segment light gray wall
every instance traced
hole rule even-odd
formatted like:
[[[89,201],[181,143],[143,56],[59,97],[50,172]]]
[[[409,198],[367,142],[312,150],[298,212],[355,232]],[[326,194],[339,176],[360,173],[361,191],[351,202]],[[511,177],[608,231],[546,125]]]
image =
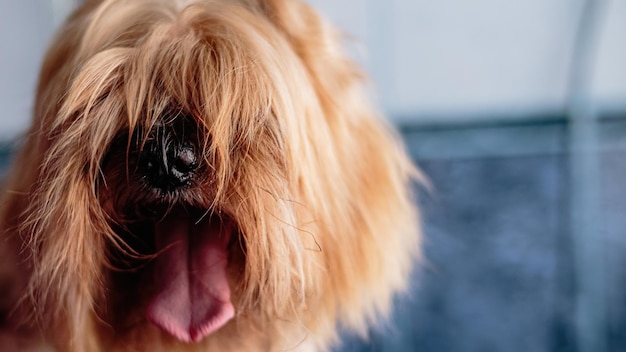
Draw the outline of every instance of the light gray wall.
[[[23,129],[29,119],[32,101],[32,95],[41,58],[52,27],[52,20],[50,8],[45,1],[25,0],[21,1],[5,0],[0,0],[0,138],[4,139],[15,134],[19,130]]]
[[[582,0],[438,0],[309,0],[314,6],[353,37],[348,46],[351,54],[367,68],[374,80],[381,105],[398,121],[410,119],[468,119],[482,114],[512,116],[533,112],[551,111],[564,107],[574,32],[581,7]],[[29,119],[36,76],[41,58],[54,28],[76,0],[0,0],[0,140],[12,136],[24,129]],[[611,0],[601,35],[592,89],[594,98],[600,107],[626,108],[626,0]]]
[[[360,62],[365,62],[378,87],[383,106],[395,119],[465,119],[483,115],[498,115],[514,117],[522,114],[562,109],[565,104],[574,36],[582,7],[582,0],[438,0],[344,0],[340,2],[331,0],[308,0],[346,31],[362,39],[367,52]],[[592,89],[593,97],[599,108],[626,109],[626,0],[608,0],[605,21],[601,29]]]
[[[626,1],[622,0],[613,0],[608,2],[609,6],[607,16],[607,20],[603,29],[603,35],[599,41],[599,55],[594,76],[593,91],[596,98],[602,104],[620,108],[626,107]]]

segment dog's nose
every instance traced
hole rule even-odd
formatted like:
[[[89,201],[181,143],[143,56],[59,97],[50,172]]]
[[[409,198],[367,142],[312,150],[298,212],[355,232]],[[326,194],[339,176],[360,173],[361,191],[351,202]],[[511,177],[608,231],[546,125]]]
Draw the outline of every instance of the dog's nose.
[[[198,160],[193,146],[186,144],[181,144],[174,142],[170,142],[165,145],[159,146],[152,145],[145,149],[142,156],[144,173],[150,185],[161,190],[170,190],[182,187],[189,184],[194,172],[198,166]]]

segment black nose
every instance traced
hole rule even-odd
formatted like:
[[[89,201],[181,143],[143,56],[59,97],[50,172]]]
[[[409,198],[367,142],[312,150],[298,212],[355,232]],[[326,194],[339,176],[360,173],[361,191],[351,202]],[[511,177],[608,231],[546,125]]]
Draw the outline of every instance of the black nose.
[[[169,141],[162,143],[153,142],[146,145],[141,156],[141,164],[144,175],[150,185],[163,191],[169,191],[189,185],[191,183],[194,172],[198,166],[197,156],[193,146],[187,143],[181,143],[174,141]]]

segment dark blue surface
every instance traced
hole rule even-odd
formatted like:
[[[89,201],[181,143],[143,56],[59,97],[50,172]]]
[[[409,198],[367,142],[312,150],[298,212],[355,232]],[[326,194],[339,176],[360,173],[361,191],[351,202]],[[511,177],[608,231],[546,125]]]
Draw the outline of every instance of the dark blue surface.
[[[392,321],[382,330],[373,331],[369,343],[345,333],[344,344],[335,352],[412,351],[437,352],[576,352],[574,322],[576,297],[573,247],[569,225],[569,184],[566,125],[557,123],[518,126],[445,128],[404,130],[403,134],[412,155],[432,181],[435,192],[421,196],[425,225],[425,265],[415,273],[410,294],[398,299]],[[607,244],[608,320],[606,329],[610,352],[626,351],[626,240],[623,234],[626,227],[626,189],[623,185],[626,172],[626,123],[605,123],[601,137],[603,148],[601,156],[604,229],[602,235]],[[0,151],[0,164],[6,162],[8,154]]]
[[[542,127],[495,128],[446,131],[413,131],[404,134],[413,156],[433,182],[435,191],[421,199],[425,222],[425,255],[427,262],[413,280],[413,290],[409,296],[399,299],[393,321],[394,328],[373,333],[372,343],[351,342],[338,351],[442,351],[461,352],[504,351],[511,352],[574,351],[572,320],[573,302],[571,245],[567,232],[567,161],[559,147],[563,143],[564,129],[552,125]],[[498,148],[499,139],[507,143],[531,143],[527,146]],[[427,143],[448,144],[447,151],[429,147]],[[537,150],[536,143],[541,143],[544,147]],[[541,134],[542,141],[533,138]],[[474,141],[468,145],[461,144],[468,141]]]

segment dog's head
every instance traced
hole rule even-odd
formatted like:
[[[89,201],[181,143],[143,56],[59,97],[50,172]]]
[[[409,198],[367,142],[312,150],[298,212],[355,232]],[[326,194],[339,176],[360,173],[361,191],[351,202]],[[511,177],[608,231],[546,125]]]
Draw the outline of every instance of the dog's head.
[[[360,89],[361,74],[338,51],[336,34],[306,5],[293,1],[201,1],[112,0],[88,2],[69,19],[46,56],[37,93],[35,120],[14,169],[1,220],[6,233],[22,245],[23,266],[29,273],[21,305],[59,334],[51,338],[80,346],[137,335],[126,331],[149,331],[159,341],[170,335],[185,342],[233,340],[244,333],[264,342],[279,338],[280,330],[308,332],[320,347],[332,339],[337,321],[361,331],[379,313],[386,313],[391,295],[404,286],[419,237],[408,188],[414,169],[385,126],[379,121]]]

